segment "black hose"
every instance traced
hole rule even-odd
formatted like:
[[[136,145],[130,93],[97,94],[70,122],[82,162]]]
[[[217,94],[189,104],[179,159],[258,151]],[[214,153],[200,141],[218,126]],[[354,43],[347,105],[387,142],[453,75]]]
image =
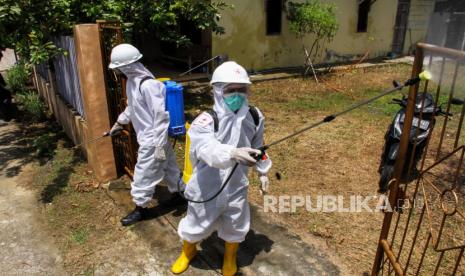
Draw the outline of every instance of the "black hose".
[[[210,201],[217,197],[224,189],[227,185],[230,179],[234,173],[237,168],[239,164],[237,162],[234,166],[226,179],[219,190],[212,196],[209,198],[205,200],[197,200],[186,198],[180,189],[180,185],[181,179],[177,182],[177,186],[179,195],[184,199],[189,202],[196,203],[205,203]]]
[[[177,136],[176,136],[173,138],[174,142],[173,140],[173,144],[172,147],[174,151],[175,149],[175,148],[177,140]]]

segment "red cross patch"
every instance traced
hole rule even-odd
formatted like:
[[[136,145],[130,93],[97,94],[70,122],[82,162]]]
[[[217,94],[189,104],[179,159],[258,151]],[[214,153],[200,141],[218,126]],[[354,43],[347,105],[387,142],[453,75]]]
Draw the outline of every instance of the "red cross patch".
[[[192,124],[195,125],[206,126],[210,124],[213,120],[211,116],[205,113],[202,113],[194,120]]]

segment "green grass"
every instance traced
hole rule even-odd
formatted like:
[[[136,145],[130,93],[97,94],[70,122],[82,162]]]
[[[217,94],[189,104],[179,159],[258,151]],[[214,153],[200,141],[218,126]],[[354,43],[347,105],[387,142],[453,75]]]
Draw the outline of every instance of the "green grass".
[[[317,110],[334,110],[347,105],[350,104],[350,98],[346,95],[339,93],[331,93],[323,96],[321,95],[314,95],[310,94],[298,99],[293,100],[287,103],[288,107],[291,109]]]
[[[53,159],[51,160],[43,166],[39,167],[35,182],[36,185],[41,188],[41,201],[45,203],[49,203],[53,201],[56,195],[66,192],[69,188],[68,183],[70,175],[74,172],[74,165],[77,160],[72,150],[63,147],[63,145],[58,145],[53,154]]]
[[[319,111],[331,113],[342,111],[362,101],[378,95],[383,91],[375,89],[366,89],[366,90],[355,92],[356,96],[352,98],[344,94],[335,92],[324,95],[310,95],[288,102],[287,107],[292,110],[313,111]],[[400,93],[393,93],[395,94],[385,96],[357,110],[352,111],[352,114],[367,116],[367,115],[371,116],[375,115],[377,117],[391,117],[401,108],[395,104],[391,104],[393,98],[401,98]]]
[[[331,92],[323,94],[318,92],[313,94],[306,94],[299,98],[290,101],[286,103],[286,107],[292,111],[304,111],[327,112],[328,114],[342,111],[358,103],[376,96],[383,92],[383,90],[375,88],[367,88],[369,89],[359,90],[354,92],[352,97],[342,93],[336,92]],[[401,99],[403,95],[407,95],[408,91],[404,89],[404,93],[398,92],[394,92],[378,99],[375,101],[351,112],[356,117],[373,117],[373,119],[387,118],[391,118],[399,111],[400,106],[392,102],[392,99]],[[444,111],[449,98],[448,93],[441,93],[439,100],[439,105],[442,105]],[[451,110],[455,113],[460,112],[460,107],[451,106]],[[433,92],[433,98],[435,95]]]
[[[79,275],[86,276],[91,276],[95,274],[94,268],[93,267],[86,269],[86,270],[79,274]]]
[[[85,228],[81,228],[77,230],[72,232],[71,235],[71,240],[77,244],[79,245],[83,245],[88,239],[89,235],[89,231]]]
[[[25,112],[27,118],[34,122],[38,122],[44,120],[46,116],[46,107],[37,92],[30,90],[25,90],[17,93],[15,97],[17,101]]]
[[[15,65],[7,71],[6,80],[8,87],[15,92],[23,91],[26,87],[29,80],[29,77],[30,73],[25,66],[25,65],[20,63],[20,64]]]
[[[57,139],[57,135],[54,133],[46,133],[34,138],[33,145],[33,146],[36,150],[36,153],[38,157],[52,157],[54,153],[55,148],[50,146],[56,143]]]

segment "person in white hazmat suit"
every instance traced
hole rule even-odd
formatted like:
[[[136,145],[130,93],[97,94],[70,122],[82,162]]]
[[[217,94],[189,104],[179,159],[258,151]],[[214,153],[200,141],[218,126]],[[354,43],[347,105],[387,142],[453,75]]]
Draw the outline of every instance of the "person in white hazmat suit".
[[[167,182],[169,191],[176,194],[171,198],[172,202],[182,203],[183,201],[177,193],[177,183],[180,178],[180,171],[174,154],[168,139],[169,114],[165,109],[165,103],[166,91],[163,83],[154,79],[153,75],[138,61],[143,55],[131,44],[120,44],[113,48],[111,54],[111,61],[109,68],[125,75],[127,79],[126,89],[127,99],[127,107],[118,117],[117,121],[110,131],[110,135],[118,135],[123,129],[123,125],[131,122],[136,133],[139,146],[137,160],[131,185],[131,194],[136,208],[121,220],[123,226],[131,225],[147,217],[147,207],[152,199],[156,187],[164,178]],[[184,187],[184,183],[179,186]]]
[[[172,272],[176,274],[184,272],[197,252],[196,243],[208,237],[213,231],[217,231],[219,237],[225,241],[225,251],[222,271],[224,275],[233,275],[237,272],[236,255],[239,243],[244,240],[250,226],[250,212],[247,197],[249,182],[247,176],[248,166],[254,166],[259,173],[262,189],[266,191],[269,181],[266,175],[271,167],[271,161],[266,155],[258,162],[251,156],[260,154],[259,150],[254,149],[263,145],[264,117],[256,107],[249,107],[247,98],[249,93],[250,80],[244,68],[236,63],[230,61],[222,64],[214,71],[211,82],[214,93],[214,105],[213,110],[217,117],[217,131],[215,131],[215,119],[211,112],[204,112],[194,120],[188,132],[191,141],[190,150],[190,158],[194,167],[192,176],[186,186],[184,194],[188,199],[205,200],[211,197],[219,190],[235,164],[240,163],[226,187],[216,198],[205,203],[197,203],[189,202],[186,216],[179,222],[178,233],[183,241],[182,253],[172,266]],[[254,121],[250,108],[256,108],[259,117],[257,126]]]

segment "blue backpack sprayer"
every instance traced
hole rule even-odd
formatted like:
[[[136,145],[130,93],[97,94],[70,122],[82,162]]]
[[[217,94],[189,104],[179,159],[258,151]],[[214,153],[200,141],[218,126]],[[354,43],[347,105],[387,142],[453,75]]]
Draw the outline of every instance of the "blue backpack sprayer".
[[[169,126],[168,131],[169,136],[173,137],[177,137],[186,134],[186,130],[184,112],[183,87],[179,84],[174,81],[161,79],[165,85],[166,91],[165,110],[169,112],[170,118],[170,122]],[[103,138],[110,136],[110,132],[105,132],[103,135],[92,139],[74,146],[73,148],[77,148],[86,143],[91,143]],[[147,77],[141,80],[140,84],[147,80],[152,79],[151,77]]]
[[[168,80],[164,82],[166,89],[166,98],[165,109],[169,112],[170,118],[170,122],[169,126],[168,131],[169,136],[175,137],[187,134],[186,133],[184,110],[183,87],[179,84],[174,81]]]

